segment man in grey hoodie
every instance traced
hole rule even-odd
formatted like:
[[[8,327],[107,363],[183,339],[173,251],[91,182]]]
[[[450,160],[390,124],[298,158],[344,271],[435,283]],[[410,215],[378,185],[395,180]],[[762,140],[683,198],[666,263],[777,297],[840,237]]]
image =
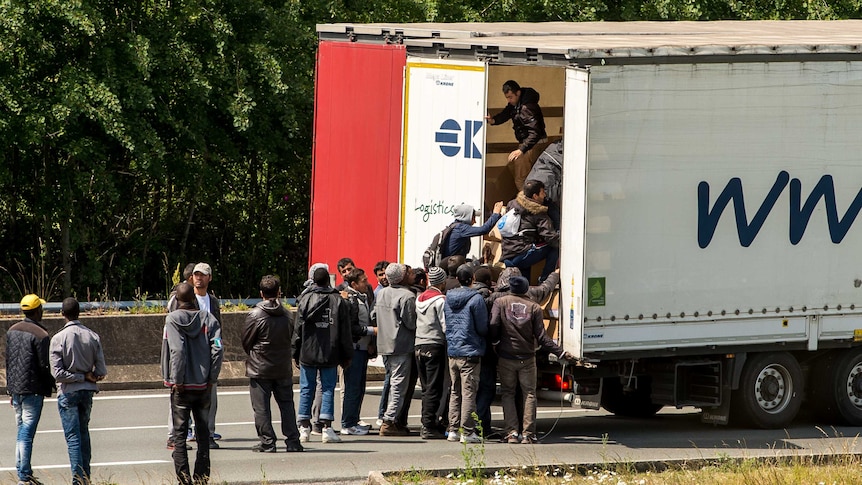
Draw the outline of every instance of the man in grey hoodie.
[[[161,369],[165,386],[171,388],[171,406],[175,431],[174,438],[175,447],[172,454],[179,483],[183,485],[208,481],[210,473],[210,450],[208,446],[198,446],[193,476],[191,475],[186,444],[190,415],[194,415],[197,436],[201,443],[208,443],[210,438],[208,422],[211,388],[217,380],[221,369],[223,354],[220,324],[214,316],[205,310],[197,310],[195,306],[195,291],[191,284],[179,283],[176,289],[178,309],[169,313],[166,318],[161,354]]]
[[[282,432],[285,436],[285,443],[287,452],[300,452],[304,450],[300,443],[293,397],[292,364],[292,346],[294,334],[294,326],[279,298],[281,294],[280,281],[276,276],[266,275],[260,281],[259,288],[262,301],[256,304],[247,315],[242,334],[242,348],[248,356],[246,360],[246,375],[250,378],[249,391],[255,422],[255,426],[260,442],[252,447],[253,452],[276,452],[276,434],[273,428],[270,400],[273,395],[280,410]]]
[[[424,439],[441,439],[445,437],[437,427],[437,413],[442,397],[445,376],[448,371],[448,360],[446,351],[445,320],[443,308],[446,299],[442,291],[445,285],[446,273],[441,267],[431,267],[428,271],[428,283],[427,290],[420,294],[416,302],[417,316],[415,347],[416,359],[422,391],[422,425],[420,436]]]
[[[416,296],[409,288],[412,283],[406,266],[398,263],[390,263],[385,270],[389,285],[379,291],[371,319],[376,320],[378,329],[378,353],[383,356],[384,365],[390,376],[390,393],[379,434],[383,436],[407,436],[410,432],[406,425],[397,422],[397,418],[413,390],[408,388],[408,383],[414,358],[414,343],[416,331]]]

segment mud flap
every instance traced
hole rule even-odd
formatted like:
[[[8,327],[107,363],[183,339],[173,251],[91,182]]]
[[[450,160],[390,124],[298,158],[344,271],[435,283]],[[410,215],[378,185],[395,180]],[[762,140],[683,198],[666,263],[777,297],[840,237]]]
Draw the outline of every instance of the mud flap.
[[[731,394],[732,395],[731,386],[725,384],[722,387],[722,401],[719,406],[704,408],[702,409],[701,418],[701,422],[710,424],[727,425],[729,421]]]

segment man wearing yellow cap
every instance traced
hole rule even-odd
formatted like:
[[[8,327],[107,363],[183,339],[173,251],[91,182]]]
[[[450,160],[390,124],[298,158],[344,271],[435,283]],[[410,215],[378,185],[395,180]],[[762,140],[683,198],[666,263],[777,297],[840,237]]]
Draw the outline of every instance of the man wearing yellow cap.
[[[21,300],[20,305],[25,318],[11,327],[7,332],[6,351],[7,393],[11,396],[17,419],[16,464],[19,485],[40,484],[33,475],[31,464],[32,445],[42,410],[44,397],[50,397],[54,387],[54,380],[50,371],[49,354],[50,340],[48,332],[41,323],[45,301],[34,294],[28,294]]]

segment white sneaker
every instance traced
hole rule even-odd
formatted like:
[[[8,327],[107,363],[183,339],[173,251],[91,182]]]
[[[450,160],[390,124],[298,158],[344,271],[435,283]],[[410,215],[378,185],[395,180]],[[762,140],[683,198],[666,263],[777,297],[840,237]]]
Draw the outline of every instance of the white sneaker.
[[[452,442],[458,442],[459,440],[459,433],[456,431],[449,431],[447,435],[447,441]]]
[[[366,428],[370,430],[372,427],[372,425],[363,421],[364,420],[360,420],[358,423],[358,427],[359,426]]]
[[[375,424],[378,429],[382,426],[383,422],[383,420],[381,419],[377,419]]]
[[[460,442],[463,443],[482,443],[482,438],[478,436],[475,432],[474,432],[467,435],[462,434],[460,438]]]
[[[309,427],[304,427],[300,426],[299,429],[299,441],[303,443],[308,442],[309,442],[310,438],[311,430]]]
[[[322,431],[322,443],[329,443],[331,442],[335,443],[342,442],[342,439],[335,432],[331,427],[325,427]]]
[[[342,427],[340,433],[343,435],[367,435],[369,431],[369,428],[358,425],[351,427]]]

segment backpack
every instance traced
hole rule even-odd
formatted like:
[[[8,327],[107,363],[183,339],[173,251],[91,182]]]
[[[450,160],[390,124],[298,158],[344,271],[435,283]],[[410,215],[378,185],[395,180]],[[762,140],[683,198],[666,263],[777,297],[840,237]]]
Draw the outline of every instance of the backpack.
[[[443,250],[448,242],[449,237],[457,221],[446,227],[439,233],[434,236],[430,245],[424,252],[422,257],[423,263],[426,269],[437,265],[441,262]]]
[[[509,238],[522,235],[519,231],[521,222],[521,216],[519,211],[515,210],[512,210],[505,213],[502,218],[498,221],[497,226],[500,232],[500,235],[505,238]]]

